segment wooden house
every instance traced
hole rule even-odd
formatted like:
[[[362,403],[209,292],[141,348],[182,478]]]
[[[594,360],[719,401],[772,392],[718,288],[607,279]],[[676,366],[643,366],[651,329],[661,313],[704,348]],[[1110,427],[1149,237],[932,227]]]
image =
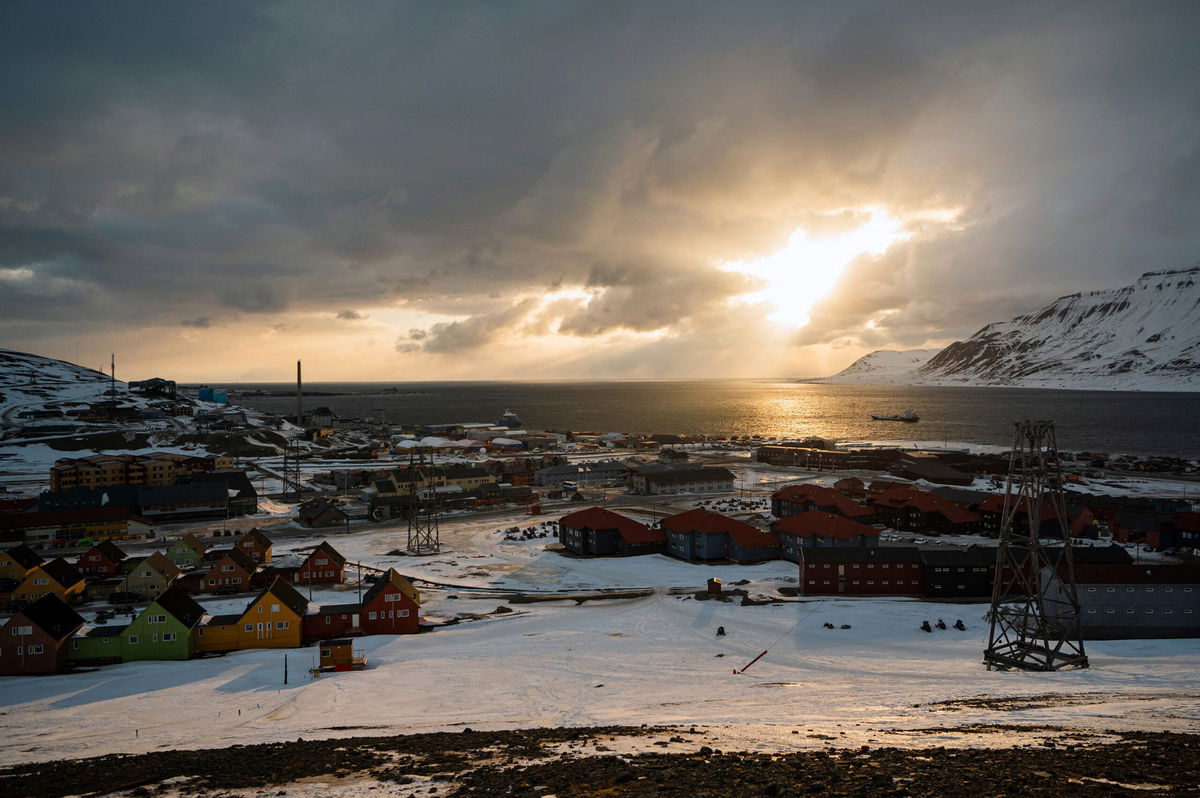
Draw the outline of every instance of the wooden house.
[[[191,533],[186,533],[174,542],[167,550],[165,556],[177,567],[184,570],[194,569],[200,566],[209,547],[203,543]]]
[[[353,649],[353,640],[345,639],[333,639],[320,642],[319,647],[320,652],[319,667],[321,671],[330,672],[340,672],[354,670],[365,669],[367,660],[364,651]]]
[[[591,507],[561,517],[558,526],[558,539],[567,550],[580,555],[632,555],[664,553],[666,549],[666,534],[660,529],[652,528],[634,520],[600,507]]]
[[[261,648],[293,648],[301,645],[303,631],[303,620],[308,610],[308,601],[287,581],[277,578],[252,601],[240,618],[238,634],[238,649]]]
[[[770,527],[780,538],[782,559],[799,562],[801,547],[858,547],[878,545],[879,531],[871,527],[846,518],[815,510],[785,517],[772,523]]]
[[[348,515],[339,505],[337,501],[329,498],[318,497],[308,500],[299,506],[297,520],[303,526],[310,528],[337,527],[344,527],[348,520]]]
[[[201,588],[210,593],[221,587],[233,587],[239,592],[251,590],[253,576],[257,569],[257,564],[239,548],[230,548],[222,551],[203,578]]]
[[[662,520],[659,525],[667,534],[668,554],[690,561],[729,559],[735,562],[752,562],[780,558],[779,538],[775,533],[761,530],[751,525],[708,510],[694,509]]]
[[[122,661],[155,660],[185,660],[191,658],[196,650],[194,630],[205,615],[205,610],[180,587],[172,586],[164,591],[126,627],[122,634]]]
[[[86,587],[84,577],[71,565],[59,557],[51,562],[35,566],[16,587],[13,591],[11,600],[17,604],[36,600],[48,594],[56,595],[67,604],[76,603],[82,599]]]
[[[16,612],[0,630],[0,674],[23,674],[52,673],[63,669],[68,663],[68,641],[84,620],[55,593],[47,593]]]
[[[362,605],[357,603],[322,605],[314,612],[305,615],[302,627],[302,636],[305,641],[322,640],[330,637],[361,636],[366,634],[362,622]]]
[[[0,580],[11,580],[18,584],[36,567],[43,564],[45,560],[27,545],[22,544],[12,548],[0,550]]]
[[[326,541],[322,541],[305,559],[298,569],[294,580],[296,584],[336,584],[344,581],[346,558],[335,549]]]
[[[195,629],[195,652],[200,653],[209,653],[233,651],[238,649],[239,637],[239,626],[243,615],[239,613],[211,616],[204,616]]]
[[[808,547],[800,549],[800,589],[802,595],[869,595],[922,596],[924,582],[922,562],[917,547],[867,547],[845,548]]]
[[[94,545],[87,551],[80,555],[76,563],[76,569],[86,577],[110,577],[121,573],[122,562],[129,556],[110,540],[104,540]]]
[[[374,583],[363,597],[362,606],[364,631],[368,634],[410,634],[419,632],[421,596],[419,592],[407,577],[399,573],[393,568],[389,568],[388,572]]]
[[[256,527],[247,532],[237,540],[235,547],[257,564],[266,564],[271,561],[272,553],[272,541],[268,538]]]
[[[68,661],[82,665],[97,665],[116,664],[122,662],[123,633],[126,627],[122,625],[98,625],[90,626],[85,624],[74,633],[69,642],[68,653]]]
[[[162,552],[155,552],[146,557],[131,561],[121,585],[121,590],[150,598],[157,596],[169,587],[180,574],[179,570]]]

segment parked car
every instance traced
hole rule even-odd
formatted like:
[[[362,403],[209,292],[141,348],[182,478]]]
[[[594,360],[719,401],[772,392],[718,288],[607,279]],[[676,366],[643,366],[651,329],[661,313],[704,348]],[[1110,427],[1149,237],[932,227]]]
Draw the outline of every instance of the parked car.
[[[211,592],[215,595],[234,595],[240,592],[240,588],[234,585],[223,585],[216,588]]]

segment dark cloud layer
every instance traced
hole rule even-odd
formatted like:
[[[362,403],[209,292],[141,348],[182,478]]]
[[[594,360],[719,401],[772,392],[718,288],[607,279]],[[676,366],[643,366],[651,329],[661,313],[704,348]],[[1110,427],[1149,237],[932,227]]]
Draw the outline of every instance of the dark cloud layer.
[[[1200,73],[1200,5],[1190,2],[848,3],[602,2],[452,3],[160,2],[12,3],[0,5],[0,333],[9,347],[32,348],[69,328],[171,326],[207,336],[238,320],[311,313],[374,325],[387,323],[376,308],[400,308],[430,320],[410,332],[411,317],[391,332],[396,357],[463,353],[516,337],[558,334],[580,342],[616,334],[655,335],[605,357],[615,376],[630,363],[721,363],[714,350],[743,348],[762,334],[751,309],[731,309],[728,300],[754,289],[753,280],[718,267],[777,250],[793,230],[854,226],[854,208],[884,207],[917,233],[882,256],[857,259],[791,344],[856,346],[911,345],[953,338],[1069,291],[1123,284],[1144,269],[1193,263],[1200,255]],[[958,218],[918,229],[921,214],[953,208]]]

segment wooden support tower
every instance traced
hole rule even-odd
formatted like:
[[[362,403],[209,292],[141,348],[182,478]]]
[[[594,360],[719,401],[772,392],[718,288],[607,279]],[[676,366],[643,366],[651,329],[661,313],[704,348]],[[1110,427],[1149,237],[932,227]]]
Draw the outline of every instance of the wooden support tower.
[[[1012,668],[1036,672],[1089,667],[1080,630],[1081,618],[1074,576],[1070,534],[1062,494],[1062,480],[1053,421],[1022,421],[1015,425],[989,617],[990,625],[989,642],[983,658],[989,670]],[[1047,526],[1054,530],[1046,536]]]
[[[426,461],[425,455],[413,452],[410,456],[409,467],[409,476],[408,537],[407,550],[413,554],[432,554],[440,551],[440,536],[432,460]]]

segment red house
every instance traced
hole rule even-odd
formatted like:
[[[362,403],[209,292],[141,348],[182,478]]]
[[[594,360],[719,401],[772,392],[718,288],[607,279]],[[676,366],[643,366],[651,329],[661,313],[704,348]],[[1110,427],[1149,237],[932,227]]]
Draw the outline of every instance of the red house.
[[[835,548],[813,547],[800,549],[800,587],[802,595],[856,595],[919,596],[923,595],[923,568],[917,547],[879,547]]]
[[[818,485],[806,484],[788,486],[772,494],[772,514],[779,518],[815,510],[848,518],[863,523],[871,523],[874,519],[874,511],[855,502],[848,496],[840,491]]]
[[[121,573],[122,563],[128,558],[127,554],[109,540],[105,540],[93,546],[79,557],[76,564],[76,569],[86,577],[106,577],[115,576]]]
[[[419,632],[420,616],[420,594],[408,578],[398,573],[394,568],[390,568],[385,576],[380,578],[363,597],[362,607],[364,631],[368,634],[413,634]]]
[[[253,577],[258,565],[239,549],[234,548],[222,551],[220,556],[205,575],[200,586],[201,591],[213,592],[220,587],[233,586],[238,592],[249,591],[252,586]]]
[[[344,579],[344,574],[346,558],[334,549],[327,541],[324,541],[311,552],[298,569],[295,580],[296,584],[341,583]]]
[[[336,605],[322,605],[317,612],[305,615],[302,624],[303,639],[307,641],[326,639],[332,637],[360,636],[366,634],[362,622],[362,604],[351,603]]]
[[[66,666],[68,659],[68,642],[73,634],[83,623],[83,619],[54,593],[45,595],[14,614],[5,626],[0,627],[0,674],[32,674],[57,672]]]

